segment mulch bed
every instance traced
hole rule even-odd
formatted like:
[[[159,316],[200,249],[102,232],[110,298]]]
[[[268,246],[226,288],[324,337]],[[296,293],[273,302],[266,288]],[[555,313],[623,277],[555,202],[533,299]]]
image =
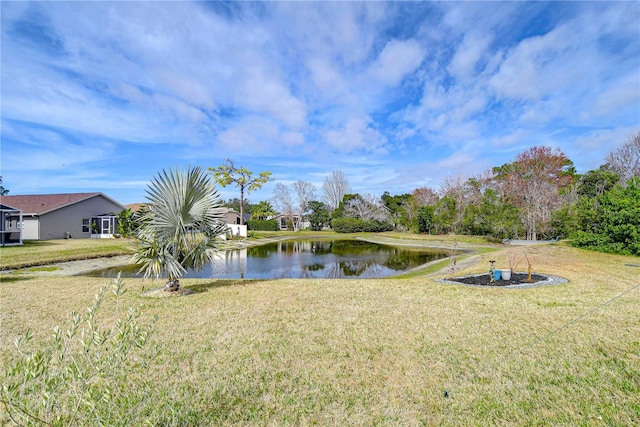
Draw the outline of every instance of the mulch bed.
[[[484,286],[504,286],[524,284],[531,284],[542,281],[548,280],[547,276],[536,274],[531,274],[531,281],[528,281],[528,273],[512,273],[510,280],[500,280],[492,282],[491,283],[489,274],[485,274],[470,276],[449,278],[445,279],[448,281],[466,284]]]

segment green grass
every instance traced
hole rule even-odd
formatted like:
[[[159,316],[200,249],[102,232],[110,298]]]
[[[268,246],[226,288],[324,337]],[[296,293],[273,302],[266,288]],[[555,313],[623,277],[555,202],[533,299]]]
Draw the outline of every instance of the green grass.
[[[59,262],[88,259],[92,258],[110,256],[130,254],[132,252],[130,239],[61,239],[59,240],[37,241],[25,241],[23,246],[16,246],[0,247],[0,270],[15,269],[44,265]]]
[[[526,269],[524,254],[532,261],[534,271],[569,278],[569,284],[528,289],[477,288],[436,283],[434,279],[448,274],[401,279],[343,280],[224,280],[186,279],[181,282],[195,294],[178,298],[141,298],[142,291],[162,284],[128,279],[122,307],[134,306],[145,313],[144,319],[159,315],[157,341],[164,350],[146,377],[156,382],[158,395],[168,396],[177,414],[175,424],[202,425],[228,424],[237,425],[590,425],[634,426],[640,424],[640,287],[621,295],[638,284],[637,269],[624,264],[637,262],[637,258],[595,253],[558,245],[527,247],[502,247],[497,251],[477,255],[480,261],[459,271],[458,275],[487,271],[489,258],[497,260],[496,267],[504,266],[511,252],[519,258],[519,270]],[[54,326],[64,321],[70,312],[89,306],[104,278],[30,277],[24,280],[3,281],[0,285],[2,301],[1,358],[13,357],[12,341],[29,327],[35,331],[35,342],[48,338]]]

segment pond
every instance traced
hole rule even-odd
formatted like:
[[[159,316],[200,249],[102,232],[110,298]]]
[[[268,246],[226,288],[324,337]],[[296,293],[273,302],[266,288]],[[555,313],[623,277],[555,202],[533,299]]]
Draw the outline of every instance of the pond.
[[[289,278],[379,278],[398,274],[430,262],[448,256],[442,250],[434,249],[391,246],[356,240],[292,240],[272,243],[243,249],[220,252],[212,262],[202,270],[189,272],[182,277],[189,278],[243,278],[266,279]],[[113,277],[121,270],[123,277],[136,277],[137,268],[132,267],[114,268],[92,272],[90,276]]]

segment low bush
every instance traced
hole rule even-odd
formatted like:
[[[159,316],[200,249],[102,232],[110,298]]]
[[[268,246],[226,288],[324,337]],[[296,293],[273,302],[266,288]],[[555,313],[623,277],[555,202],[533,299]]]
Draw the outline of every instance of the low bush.
[[[248,230],[265,231],[278,231],[278,222],[275,220],[247,220],[247,226]]]
[[[0,400],[9,419],[19,425],[116,425],[141,424],[162,413],[157,406],[160,402],[150,397],[158,391],[158,387],[145,379],[144,372],[150,368],[150,363],[158,353],[157,347],[148,345],[154,331],[155,321],[143,326],[139,324],[139,313],[132,308],[122,315],[118,311],[118,302],[125,289],[122,281],[119,277],[114,280],[115,314],[105,316],[109,321],[98,318],[109,287],[104,286],[95,297],[93,305],[83,314],[72,312],[69,325],[64,329],[58,326],[54,330],[52,338],[39,349],[31,351],[26,348],[34,334],[30,331],[15,340],[17,355],[5,361]]]
[[[338,233],[374,232],[393,231],[393,225],[389,223],[372,220],[369,221],[355,218],[334,218],[331,222],[331,226],[334,231]]]

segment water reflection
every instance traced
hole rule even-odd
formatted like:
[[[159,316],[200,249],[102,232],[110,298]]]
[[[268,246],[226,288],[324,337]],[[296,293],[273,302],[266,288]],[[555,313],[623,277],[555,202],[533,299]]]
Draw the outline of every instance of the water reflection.
[[[421,265],[433,260],[445,257],[444,253],[438,251],[420,250],[389,246],[354,240],[328,240],[300,241],[296,240],[278,242],[261,246],[221,253],[207,268],[197,272],[190,272],[184,277],[230,278],[368,278],[389,276]]]
[[[419,266],[434,260],[446,257],[445,253],[437,250],[396,247],[355,240],[293,240],[279,242],[243,249],[219,252],[208,266],[199,271],[190,271],[183,277],[196,278],[252,278],[265,279],[288,278],[373,278],[390,276]],[[96,275],[111,277],[116,275],[121,269],[98,271]],[[136,274],[134,270],[122,274],[132,276]]]

